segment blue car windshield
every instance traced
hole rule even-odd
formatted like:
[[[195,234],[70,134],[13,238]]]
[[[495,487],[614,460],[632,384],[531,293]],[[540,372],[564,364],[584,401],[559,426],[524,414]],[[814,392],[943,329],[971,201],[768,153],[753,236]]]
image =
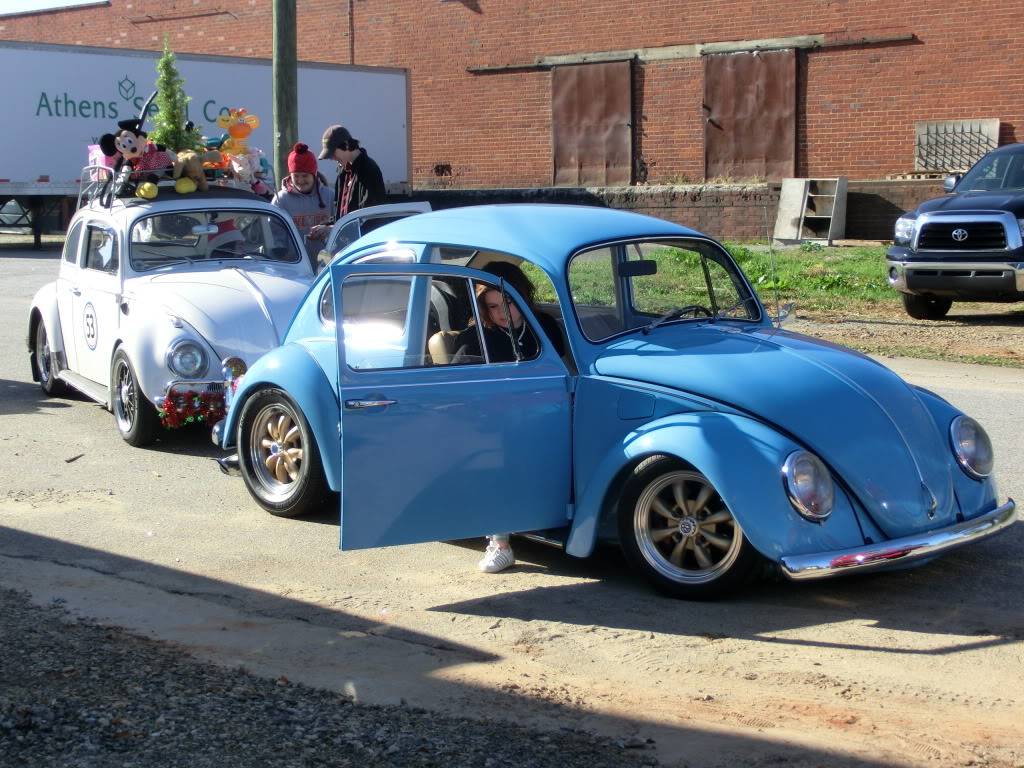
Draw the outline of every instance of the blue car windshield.
[[[584,334],[592,341],[600,341],[630,330],[649,330],[665,322],[674,321],[742,320],[755,321],[760,319],[760,307],[734,261],[724,250],[707,241],[671,240],[640,240],[634,242],[604,246],[579,253],[570,262],[568,275],[574,308]]]

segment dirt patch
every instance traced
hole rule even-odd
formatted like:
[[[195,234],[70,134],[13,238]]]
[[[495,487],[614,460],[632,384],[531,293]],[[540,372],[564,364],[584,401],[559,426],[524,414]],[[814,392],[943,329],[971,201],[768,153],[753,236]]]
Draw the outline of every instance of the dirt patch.
[[[797,310],[795,319],[786,325],[787,329],[847,346],[869,354],[937,359],[1018,367],[1024,367],[1024,304],[955,304],[947,317],[939,321],[918,320],[908,317],[900,305],[854,303],[840,310]]]

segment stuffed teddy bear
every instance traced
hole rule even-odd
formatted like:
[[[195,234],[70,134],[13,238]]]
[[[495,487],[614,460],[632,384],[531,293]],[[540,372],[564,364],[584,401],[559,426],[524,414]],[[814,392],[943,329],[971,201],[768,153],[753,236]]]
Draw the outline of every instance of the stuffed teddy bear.
[[[261,162],[261,152],[254,148],[249,148],[245,154],[234,154],[229,156],[230,169],[233,176],[237,179],[250,187],[255,194],[266,197],[270,190],[262,179],[263,170]]]
[[[175,190],[180,194],[187,194],[199,190],[204,192],[208,190],[208,183],[204,169],[204,163],[221,163],[221,153],[216,151],[205,151],[200,153],[190,150],[186,150],[178,153],[172,175],[176,179]]]

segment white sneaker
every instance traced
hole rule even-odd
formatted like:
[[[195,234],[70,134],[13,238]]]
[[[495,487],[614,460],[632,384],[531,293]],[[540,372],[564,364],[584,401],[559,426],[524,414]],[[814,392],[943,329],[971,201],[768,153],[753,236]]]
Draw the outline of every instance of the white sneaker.
[[[499,547],[489,544],[483,556],[478,564],[479,570],[486,573],[498,573],[514,565],[515,563],[515,558],[511,547]]]

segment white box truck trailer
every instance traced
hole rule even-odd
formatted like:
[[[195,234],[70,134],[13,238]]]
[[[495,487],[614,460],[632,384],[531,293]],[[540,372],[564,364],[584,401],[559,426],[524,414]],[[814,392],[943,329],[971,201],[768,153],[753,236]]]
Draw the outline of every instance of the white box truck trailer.
[[[0,149],[0,227],[29,226],[35,235],[37,248],[45,220],[67,221],[83,167],[87,164],[88,145],[97,143],[101,134],[117,132],[117,121],[137,117],[150,93],[154,90],[159,52],[12,42],[0,42],[0,72],[7,72]],[[298,68],[298,139],[318,152],[323,129],[336,122],[345,125],[380,165],[389,192],[408,192],[411,175],[408,73],[403,69],[300,62]],[[247,143],[263,149],[269,160],[272,149],[272,61],[264,59],[180,54],[175,57],[190,100],[189,117],[207,137],[221,136],[216,117],[231,108],[244,108],[261,120]],[[320,168],[332,183],[336,164],[323,162]]]

